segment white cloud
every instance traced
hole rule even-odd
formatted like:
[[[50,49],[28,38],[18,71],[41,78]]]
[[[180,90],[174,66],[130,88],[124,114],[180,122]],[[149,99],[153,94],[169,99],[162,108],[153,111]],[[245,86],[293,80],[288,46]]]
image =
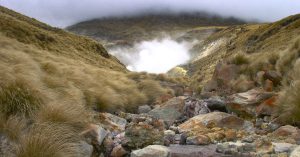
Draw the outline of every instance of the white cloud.
[[[166,39],[159,40],[145,41],[135,44],[133,48],[118,48],[110,51],[111,53],[119,58],[122,62],[126,64],[128,69],[130,70],[139,72],[144,71],[152,73],[164,73],[177,65],[186,63],[190,58],[189,51],[190,45],[184,42],[179,43],[175,41],[168,38],[164,38]]]
[[[300,0],[0,0],[0,5],[2,5],[37,19],[55,26],[63,27],[82,21],[94,18],[109,16],[131,15],[146,11],[155,12],[167,10],[175,12],[186,11],[205,11],[215,13],[226,16],[233,16],[246,19],[257,19],[263,21],[274,21],[283,18],[292,14],[300,13]]]

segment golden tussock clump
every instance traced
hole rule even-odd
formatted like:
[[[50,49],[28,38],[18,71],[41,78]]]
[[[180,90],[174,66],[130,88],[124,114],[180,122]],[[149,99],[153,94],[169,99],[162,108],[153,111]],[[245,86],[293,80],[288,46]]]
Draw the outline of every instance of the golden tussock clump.
[[[80,139],[77,131],[67,125],[59,124],[46,123],[37,124],[33,125],[29,132],[22,137],[21,137],[20,142],[16,147],[16,156],[19,157],[67,157],[80,156],[81,152],[80,147]]]
[[[280,94],[279,99],[277,103],[279,107],[278,112],[279,118],[282,122],[292,124],[299,123],[300,121],[300,68],[299,70],[300,64],[300,58],[299,60],[300,53],[300,49],[299,45],[300,41],[299,39],[288,51],[285,55],[282,55],[278,62],[277,67],[278,70],[286,76],[283,82],[284,86],[283,89]]]

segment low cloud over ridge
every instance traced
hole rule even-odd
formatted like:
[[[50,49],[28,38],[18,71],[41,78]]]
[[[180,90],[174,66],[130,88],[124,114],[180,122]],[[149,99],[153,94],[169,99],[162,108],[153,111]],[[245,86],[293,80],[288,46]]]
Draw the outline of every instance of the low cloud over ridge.
[[[4,6],[40,20],[54,26],[61,27],[65,27],[81,21],[102,17],[113,16],[135,15],[144,12],[149,12],[154,13],[167,10],[171,12],[187,12],[204,11],[214,13],[225,16],[231,16],[251,20],[257,20],[270,22],[283,18],[292,14],[300,13],[300,2],[297,0],[225,0],[168,0],[83,0],[85,1],[79,0],[0,0],[0,5]]]

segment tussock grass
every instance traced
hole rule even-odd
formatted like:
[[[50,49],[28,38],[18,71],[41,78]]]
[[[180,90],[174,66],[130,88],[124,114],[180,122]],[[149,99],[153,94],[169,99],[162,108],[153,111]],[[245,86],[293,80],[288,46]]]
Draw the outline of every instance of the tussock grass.
[[[13,116],[7,117],[3,115],[0,115],[0,133],[1,133],[9,137],[10,140],[17,141],[21,136],[24,132],[26,127],[26,123],[27,123],[24,117]]]
[[[237,65],[241,65],[248,64],[249,63],[249,59],[245,56],[247,55],[242,54],[238,54],[235,56],[234,57],[231,61],[231,63]]]
[[[164,94],[168,93],[168,91],[167,90],[162,88],[158,82],[151,80],[142,80],[142,81],[138,83],[138,85],[142,93],[145,94],[148,99],[147,103],[152,104],[156,99],[156,98]]]
[[[90,122],[91,122],[89,115],[89,113],[86,108],[80,105],[64,103],[65,104],[49,104],[42,107],[38,113],[36,119],[38,123],[46,123],[63,124],[73,126],[74,128],[78,128],[79,130],[83,128]]]
[[[288,50],[281,54],[277,62],[276,66],[276,70],[280,72],[282,75],[286,74],[293,68],[294,64],[296,61],[300,56],[300,39],[298,39]]]
[[[6,116],[15,115],[21,115],[28,116],[33,115],[36,110],[38,110],[42,102],[38,96],[38,92],[36,90],[30,89],[24,82],[16,81],[18,82],[11,83],[5,84],[7,85],[2,84],[0,88],[0,103],[1,107],[0,108],[0,112]]]
[[[22,137],[20,143],[17,147],[16,156],[19,157],[69,157],[80,156],[79,143],[80,140],[77,134],[79,134],[67,125],[60,125],[49,123],[43,123],[41,124],[35,124],[28,133]]]
[[[279,118],[282,122],[292,124],[298,123],[299,125],[300,119],[300,68],[299,70],[300,64],[300,58],[299,60],[300,52],[300,45],[299,47],[300,40],[299,40],[285,53],[286,54],[281,56],[277,63],[276,67],[278,71],[285,75],[284,81],[283,82],[284,86],[282,90],[277,103],[279,107],[278,112]]]
[[[298,67],[300,66],[300,60],[298,60],[294,68],[293,79],[290,85],[286,85],[283,90],[280,96],[278,101],[279,109],[278,108],[279,115],[279,119],[283,122],[291,124],[299,123],[300,121],[300,71]]]

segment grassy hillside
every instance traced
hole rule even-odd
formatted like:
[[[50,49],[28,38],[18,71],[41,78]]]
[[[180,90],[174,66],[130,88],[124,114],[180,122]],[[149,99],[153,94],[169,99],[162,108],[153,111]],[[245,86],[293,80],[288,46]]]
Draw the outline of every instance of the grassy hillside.
[[[300,15],[294,15],[274,23],[266,24],[258,24],[252,25],[248,24],[244,25],[229,27],[221,31],[214,33],[202,42],[194,46],[193,53],[198,54],[190,64],[186,66],[187,69],[193,80],[191,84],[195,87],[198,86],[200,89],[206,82],[210,80],[213,74],[215,65],[221,61],[234,62],[234,60],[247,59],[246,64],[239,64],[243,74],[247,75],[250,79],[254,79],[258,71],[273,70],[279,67],[277,62],[280,58],[285,56],[289,53],[288,49],[292,46],[299,37],[300,29]],[[285,68],[285,72],[289,70]]]
[[[135,16],[127,17],[112,17],[108,18],[96,19],[79,23],[69,27],[66,29],[75,33],[88,36],[98,40],[109,43],[116,43],[119,45],[129,45],[137,41],[146,40],[150,40],[166,34],[177,37],[181,35],[186,32],[189,32],[195,28],[202,26],[204,27],[209,26],[226,26],[240,24],[244,23],[244,21],[233,18],[225,18],[215,15],[204,13],[180,13],[176,14],[166,13],[159,14],[143,14]],[[211,31],[215,31],[212,27]],[[200,32],[198,28],[197,32]]]
[[[72,34],[56,28],[51,27],[45,24],[24,16],[8,9],[0,7],[0,126],[0,134],[6,135],[12,143],[11,149],[20,157],[45,156],[72,156],[80,154],[78,134],[89,123],[93,121],[93,115],[95,111],[114,111],[121,110],[134,111],[138,105],[152,103],[161,95],[169,93],[174,94],[173,90],[166,87],[162,87],[161,82],[178,82],[161,76],[144,73],[130,73],[125,68],[116,58],[108,54],[101,44],[88,38]]]

